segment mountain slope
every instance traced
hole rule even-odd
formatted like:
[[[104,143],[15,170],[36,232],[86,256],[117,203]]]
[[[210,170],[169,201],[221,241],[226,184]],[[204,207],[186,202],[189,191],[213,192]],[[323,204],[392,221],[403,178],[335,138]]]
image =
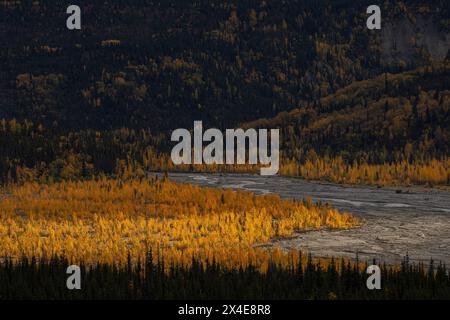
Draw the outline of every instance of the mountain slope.
[[[409,161],[448,157],[450,153],[450,62],[446,61],[412,71],[398,74],[385,74],[370,80],[356,82],[315,103],[306,104],[301,108],[288,112],[280,113],[276,118],[263,119],[244,125],[248,127],[261,127],[270,128],[277,127],[282,130],[282,152],[286,158],[294,158],[301,161],[307,157],[307,153],[312,151],[322,157],[333,157],[340,156],[349,162],[365,160],[370,163],[380,163],[405,160]]]
[[[0,5],[0,41],[5,44],[0,50],[0,96],[3,104],[0,110],[0,118],[27,120],[67,132],[82,129],[109,130],[125,127],[137,129],[150,127],[154,131],[168,131],[180,127],[191,127],[193,120],[203,120],[207,125],[225,127],[291,110],[306,101],[319,100],[356,81],[372,78],[385,72],[400,72],[428,64],[433,57],[442,59],[449,42],[447,38],[449,9],[445,0],[433,1],[433,5],[421,0],[404,2],[384,1],[383,9],[383,32],[367,31],[366,24],[368,1],[321,1],[301,0],[279,1],[153,1],[92,1],[82,6],[82,31],[72,32],[65,29],[65,8],[70,2],[36,1],[3,1]],[[396,20],[408,29],[408,42],[400,42]],[[439,51],[422,39],[430,37],[440,40]]]

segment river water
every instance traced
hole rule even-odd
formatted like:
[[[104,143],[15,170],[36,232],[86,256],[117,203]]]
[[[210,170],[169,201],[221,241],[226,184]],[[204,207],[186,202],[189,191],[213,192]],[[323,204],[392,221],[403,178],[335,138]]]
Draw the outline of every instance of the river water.
[[[190,183],[203,186],[249,190],[258,194],[275,193],[284,198],[299,199],[311,197],[313,201],[327,203],[343,212],[351,213],[362,219],[363,226],[347,230],[324,230],[301,232],[288,239],[278,239],[268,244],[259,244],[266,246],[277,246],[287,250],[292,249],[299,249],[310,252],[315,256],[327,256],[355,258],[357,254],[362,261],[375,259],[390,263],[399,263],[407,253],[412,261],[421,261],[427,263],[432,259],[450,265],[450,192],[417,188],[404,189],[400,194],[396,189],[353,186],[352,187],[319,182],[314,182],[293,178],[274,176],[268,177],[246,174],[210,174],[170,173],[172,181]]]

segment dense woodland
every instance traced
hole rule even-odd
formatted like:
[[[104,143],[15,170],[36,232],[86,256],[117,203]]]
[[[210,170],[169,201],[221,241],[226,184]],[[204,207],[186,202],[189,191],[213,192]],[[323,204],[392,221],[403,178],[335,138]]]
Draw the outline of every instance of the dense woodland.
[[[267,121],[259,120],[254,125],[264,127],[279,127],[283,129],[284,144],[281,148],[287,156],[301,159],[314,156],[306,154],[312,149],[317,155],[330,157],[341,156],[347,161],[362,160],[371,163],[398,162],[404,160],[411,161],[433,159],[445,159],[450,152],[450,60],[444,64],[433,65],[409,72],[392,75],[387,73],[370,80],[356,82],[319,101],[287,113],[280,114],[275,118]]]
[[[262,118],[283,120],[258,121],[269,126],[280,126],[283,131],[283,173],[343,182],[390,184],[415,183],[448,184],[449,121],[448,66],[446,55],[434,52],[434,46],[426,46],[426,37],[448,38],[450,13],[446,1],[384,1],[382,6],[384,27],[379,33],[365,28],[367,2],[306,0],[276,1],[135,1],[94,2],[82,5],[83,29],[72,33],[65,28],[65,2],[43,1],[0,1],[0,39],[7,44],[0,49],[0,181],[5,182],[42,181],[123,173],[141,176],[144,170],[186,169],[169,167],[170,131],[180,127],[191,128],[194,120],[202,120],[206,126],[224,128],[233,127]],[[345,170],[336,177],[301,173],[313,165],[316,171],[322,171],[319,164],[338,160],[353,168],[355,172],[364,172],[362,165],[376,165],[372,179],[360,174],[350,179],[345,177]],[[388,166],[403,162],[404,172],[407,164],[422,172],[429,170],[431,161],[439,161],[439,177],[393,175]],[[396,21],[413,26],[414,32],[405,42],[396,35]],[[423,25],[432,26],[432,30],[419,28]]]
[[[267,272],[261,273],[254,266],[243,269],[225,267],[214,260],[204,263],[194,259],[189,266],[176,264],[166,265],[162,256],[154,257],[151,251],[144,260],[135,265],[130,264],[122,268],[112,265],[99,264],[92,266],[82,266],[81,290],[68,291],[65,287],[66,269],[69,264],[68,260],[61,257],[54,257],[50,259],[24,258],[19,265],[7,259],[0,263],[0,299],[152,299],[156,300],[167,299],[259,299],[319,299],[323,300],[350,299],[450,299],[450,280],[448,271],[444,265],[432,261],[427,265],[410,263],[407,256],[399,267],[381,265],[382,290],[367,290],[365,272],[367,264],[332,259],[326,263],[298,254],[298,260],[291,260],[287,269],[274,262],[270,263]]]

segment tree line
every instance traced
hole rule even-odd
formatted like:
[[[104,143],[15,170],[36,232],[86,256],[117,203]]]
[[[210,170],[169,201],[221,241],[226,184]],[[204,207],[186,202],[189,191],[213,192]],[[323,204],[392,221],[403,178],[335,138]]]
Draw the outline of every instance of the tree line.
[[[55,256],[49,259],[42,259],[35,257],[21,259],[19,263],[14,263],[7,257],[0,262],[0,300],[21,299],[62,299],[66,300],[101,299],[149,299],[154,300],[177,299],[235,299],[252,299],[256,300],[271,299],[317,299],[324,300],[353,299],[391,299],[448,299],[450,295],[450,278],[446,266],[431,261],[427,264],[410,263],[407,256],[399,267],[381,265],[382,288],[378,290],[368,290],[365,283],[368,276],[365,272],[368,263],[358,264],[354,262],[331,259],[326,265],[309,257],[302,264],[303,258],[286,269],[273,262],[263,274],[254,267],[250,266],[245,269],[225,267],[213,259],[204,263],[193,258],[189,266],[177,264],[166,264],[162,255],[154,256],[150,250],[145,259],[134,265],[130,263],[126,266],[121,268],[115,265],[101,263],[91,266],[81,265],[81,290],[68,290],[66,286],[66,270],[70,263],[66,258]]]

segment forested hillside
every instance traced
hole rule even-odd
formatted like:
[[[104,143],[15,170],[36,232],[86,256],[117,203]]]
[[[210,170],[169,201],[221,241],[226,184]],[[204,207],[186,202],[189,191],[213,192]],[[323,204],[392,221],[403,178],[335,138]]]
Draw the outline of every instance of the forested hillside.
[[[334,181],[349,182],[353,183],[362,180],[373,183],[380,183],[383,179],[421,183],[430,182],[447,185],[450,181],[449,153],[450,137],[450,62],[440,64],[435,64],[412,71],[398,74],[384,74],[370,80],[356,82],[317,102],[311,103],[290,112],[280,113],[276,118],[259,120],[246,125],[250,127],[279,127],[282,131],[282,148],[285,174],[305,176],[312,178],[327,178]]]
[[[449,8],[446,1],[383,1],[383,25],[382,31],[366,29],[367,1],[322,1],[318,0],[266,1],[137,1],[93,1],[82,5],[83,25],[82,31],[70,32],[65,27],[67,1],[1,1],[0,6],[0,39],[4,45],[0,49],[0,120],[0,180],[5,181],[29,180],[47,176],[61,178],[88,177],[102,173],[110,174],[144,168],[167,168],[165,156],[170,151],[169,132],[180,127],[191,128],[194,120],[202,120],[206,126],[224,128],[294,110],[296,120],[283,128],[285,140],[284,159],[304,162],[306,152],[312,149],[319,155],[342,156],[345,161],[363,159],[373,164],[403,159],[444,158],[448,153],[448,71],[431,65],[446,58],[449,40]],[[365,81],[377,87],[376,92],[364,89]],[[407,41],[400,36],[404,29]],[[350,92],[361,87],[359,92]]]
[[[277,117],[267,120],[261,120],[248,124],[249,127],[278,127],[282,129],[283,143],[282,149],[287,156],[303,160],[308,156],[308,152],[323,156],[333,157],[340,156],[350,162],[362,160],[372,163],[380,163],[407,160],[411,161],[418,160],[439,159],[447,157],[450,151],[450,61],[440,64],[436,64],[405,73],[395,74],[386,73],[370,80],[356,82],[338,91],[334,94],[290,112],[281,113]]]
[[[408,1],[408,5],[397,1],[385,1],[385,31],[377,33],[366,29],[366,1],[287,1],[160,1],[115,1],[111,3],[93,1],[83,7],[83,27],[81,31],[69,32],[65,26],[67,3],[48,1],[2,1],[0,37],[6,45],[1,47],[2,75],[1,87],[3,104],[0,116],[20,118],[71,129],[87,128],[108,129],[126,126],[172,130],[175,125],[187,127],[194,120],[202,119],[213,125],[233,125],[239,122],[270,116],[299,106],[303,100],[311,101],[330,94],[354,81],[372,78],[388,70],[399,71],[427,64],[431,58],[427,47],[416,47],[411,57],[403,56],[399,47],[395,55],[386,48],[387,35],[391,27],[386,21],[421,13],[430,19],[444,38],[448,31],[449,10],[446,1]],[[384,55],[392,55],[390,65],[384,63]],[[416,34],[416,42],[427,35]]]

